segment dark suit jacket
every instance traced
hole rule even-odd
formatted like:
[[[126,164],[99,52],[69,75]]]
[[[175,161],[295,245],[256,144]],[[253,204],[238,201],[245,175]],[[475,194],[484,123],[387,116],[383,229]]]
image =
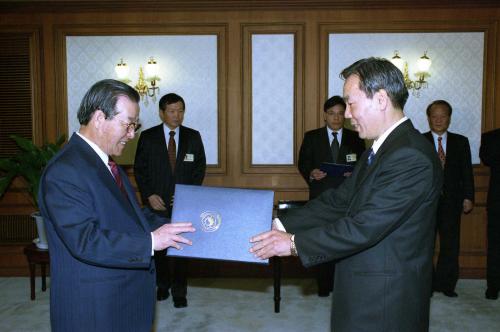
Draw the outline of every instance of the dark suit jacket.
[[[171,212],[171,208],[170,204],[175,188],[175,184],[201,185],[205,176],[206,164],[206,159],[203,144],[199,132],[190,128],[182,126],[179,127],[179,138],[177,156],[176,161],[175,174],[173,174],[169,163],[167,146],[163,129],[163,123],[141,133],[138,143],[135,159],[134,170],[135,176],[141,195],[144,204],[149,206],[148,197],[153,194],[159,195],[164,201],[167,206],[168,211],[164,215],[169,216]],[[190,161],[185,157],[188,154],[192,155],[194,159]]]
[[[332,329],[337,332],[350,331],[427,331],[428,326],[434,240],[435,215],[442,184],[442,175],[440,163],[436,153],[421,134],[413,128],[412,123],[408,120],[398,126],[386,139],[376,154],[371,166],[367,166],[368,152],[364,153],[353,172],[338,188],[327,190],[316,199],[310,201],[302,208],[291,210],[282,220],[287,231],[296,234],[295,241],[300,259],[306,267],[337,259],[332,312]]]
[[[489,188],[487,202],[487,206],[488,210],[493,210],[500,211],[500,129],[496,129],[482,134],[480,152],[480,156],[481,160],[485,165],[490,167],[490,175]]]
[[[309,186],[310,192],[310,199],[314,198],[327,189],[337,187],[345,179],[342,177],[332,177],[328,176],[318,181],[309,179],[310,174],[313,169],[319,169],[322,162],[333,162],[327,130],[327,126],[306,132],[300,150],[298,164],[299,171]],[[359,138],[358,134],[354,131],[344,128],[342,135],[342,142],[340,142],[339,159],[337,163],[342,164],[346,164],[346,155],[351,154],[356,154],[356,160],[358,160],[365,149],[365,144],[363,140]]]
[[[463,207],[463,200],[468,199],[474,202],[474,182],[469,141],[465,136],[448,132],[446,150],[445,166],[443,170],[443,199],[455,206],[462,212]],[[432,134],[430,131],[423,134],[431,143],[435,152],[436,150]]]
[[[40,181],[39,206],[45,222],[50,250],[51,284],[51,331],[150,331],[154,316],[155,294],[155,272],[151,257],[151,231],[165,222],[151,213],[146,217],[137,203],[134,191],[124,171],[120,171],[127,194],[127,199],[121,192],[108,168],[90,146],[78,135],[74,134],[67,145],[49,162]]]

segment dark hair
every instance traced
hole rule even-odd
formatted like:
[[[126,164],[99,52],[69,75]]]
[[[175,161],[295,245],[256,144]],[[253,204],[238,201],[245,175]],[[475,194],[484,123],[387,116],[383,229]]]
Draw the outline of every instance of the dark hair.
[[[174,93],[170,93],[165,95],[160,99],[159,104],[159,108],[163,111],[165,111],[167,106],[168,105],[173,104],[178,102],[182,102],[183,108],[185,111],[185,104],[184,99],[180,96]]]
[[[442,105],[447,107],[448,111],[448,116],[451,117],[452,113],[452,107],[447,101],[443,100],[436,100],[429,104],[426,110],[426,113],[429,118],[430,114],[430,111],[432,106],[437,105]]]
[[[357,75],[360,81],[359,88],[371,99],[375,93],[382,89],[386,91],[394,107],[399,108],[403,110],[405,104],[408,98],[408,91],[405,85],[403,75],[399,69],[387,59],[371,57],[369,58],[361,59],[344,69],[340,74],[341,78],[346,79],[352,75]]]
[[[331,97],[327,100],[325,102],[323,108],[324,112],[325,112],[329,109],[337,105],[341,105],[345,108],[344,109],[346,108],[346,104],[342,97],[336,95]]]
[[[82,100],[77,114],[80,125],[87,125],[89,122],[94,112],[99,109],[104,113],[106,119],[112,119],[117,113],[115,107],[119,96],[123,96],[127,97],[132,101],[139,103],[140,99],[140,96],[137,91],[125,83],[111,79],[106,79],[97,82],[87,91]]]

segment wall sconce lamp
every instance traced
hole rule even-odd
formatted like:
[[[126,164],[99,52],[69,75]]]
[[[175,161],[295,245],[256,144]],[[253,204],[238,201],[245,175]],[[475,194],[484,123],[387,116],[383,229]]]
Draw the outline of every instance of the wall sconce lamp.
[[[137,91],[146,104],[148,103],[147,96],[152,97],[154,102],[156,99],[156,93],[160,90],[156,83],[161,80],[158,74],[158,65],[156,61],[153,57],[150,57],[145,67],[146,72],[146,76],[144,75],[143,66],[139,67],[139,75],[137,83],[133,86]],[[115,72],[119,81],[129,84],[132,80],[128,79],[129,70],[129,66],[121,59],[119,63],[115,67]]]
[[[401,58],[398,51],[396,50],[393,57],[392,57],[391,61],[403,74],[405,84],[408,90],[412,90],[412,94],[419,98],[420,93],[420,89],[427,88],[429,83],[425,80],[430,76],[429,70],[432,63],[430,59],[427,55],[427,51],[423,53],[425,54],[417,60],[417,66],[418,70],[415,74],[417,80],[411,80],[409,76],[408,63]]]

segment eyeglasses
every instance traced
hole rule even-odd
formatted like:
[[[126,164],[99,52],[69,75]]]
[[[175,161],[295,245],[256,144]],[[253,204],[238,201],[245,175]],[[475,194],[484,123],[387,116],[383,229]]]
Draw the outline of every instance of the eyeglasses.
[[[132,122],[128,123],[118,119],[121,125],[125,127],[128,133],[132,132],[136,133],[141,127],[142,126],[141,123],[137,122]]]

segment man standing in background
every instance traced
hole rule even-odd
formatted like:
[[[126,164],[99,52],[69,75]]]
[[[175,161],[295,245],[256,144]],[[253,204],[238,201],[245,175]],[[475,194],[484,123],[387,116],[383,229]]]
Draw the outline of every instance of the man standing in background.
[[[466,214],[473,210],[474,194],[474,183],[469,142],[465,136],[448,132],[452,113],[452,106],[444,100],[435,100],[426,109],[429,126],[431,130],[424,135],[434,146],[442,165],[443,173],[443,187],[439,202],[436,225],[439,236],[439,255],[435,270],[433,284],[433,291],[441,292],[448,297],[458,297],[455,289],[459,276],[459,264],[458,260],[460,244],[460,225],[462,212]]]
[[[176,184],[201,185],[205,176],[206,162],[204,147],[199,132],[190,128],[182,126],[185,110],[185,103],[182,97],[174,93],[170,93],[163,96],[159,102],[159,115],[163,123],[144,131],[139,138],[135,159],[134,172],[143,203],[150,207],[156,214],[167,217],[171,216],[172,202]],[[166,251],[155,252],[155,259],[157,271],[157,300],[162,301],[169,297],[169,288],[172,295],[174,306],[178,308],[187,307],[187,260],[183,258],[170,257],[166,256]]]
[[[481,160],[485,165],[490,167],[490,177],[487,201],[487,212],[488,216],[487,235],[488,244],[487,259],[487,289],[485,293],[485,298],[493,300],[498,299],[498,295],[500,288],[500,129],[496,129],[482,134],[480,152],[480,156]]]
[[[324,103],[323,110],[323,118],[326,126],[306,132],[300,150],[298,164],[299,171],[307,183],[310,191],[309,199],[313,199],[326,190],[330,188],[337,188],[344,180],[345,176],[329,176],[324,172],[320,170],[320,166],[323,162],[354,165],[365,150],[365,144],[363,140],[359,138],[357,133],[351,130],[344,128],[346,104],[341,96],[333,96]],[[333,261],[317,265],[317,274],[318,296],[323,297],[328,296],[333,289],[335,265]]]

